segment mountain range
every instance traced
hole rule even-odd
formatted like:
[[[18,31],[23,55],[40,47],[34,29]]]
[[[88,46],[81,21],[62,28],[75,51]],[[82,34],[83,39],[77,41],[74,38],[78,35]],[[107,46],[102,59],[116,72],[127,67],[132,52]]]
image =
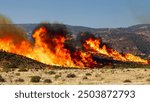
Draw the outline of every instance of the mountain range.
[[[93,34],[98,37],[101,37],[102,41],[107,44],[108,44],[114,49],[120,52],[121,53],[131,53],[135,55],[138,55],[148,57],[150,54],[150,24],[137,24],[139,25],[128,26],[130,27],[116,28],[93,28],[81,26],[76,26],[66,25],[67,28],[69,32],[71,32],[74,36],[75,39],[79,33],[80,34],[82,32],[89,32]],[[17,24],[17,26],[22,26],[25,30],[27,33],[27,34],[31,36],[33,29],[38,25],[36,24]]]

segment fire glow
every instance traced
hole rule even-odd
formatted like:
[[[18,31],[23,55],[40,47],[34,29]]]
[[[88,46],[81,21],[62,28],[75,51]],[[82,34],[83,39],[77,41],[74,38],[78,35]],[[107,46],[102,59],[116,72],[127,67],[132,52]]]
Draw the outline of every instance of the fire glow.
[[[49,65],[54,65],[67,67],[71,67],[82,68],[87,67],[91,68],[96,67],[100,64],[93,59],[93,54],[100,54],[105,55],[109,57],[112,57],[114,61],[115,60],[126,62],[135,62],[145,64],[149,64],[149,61],[133,55],[131,54],[121,54],[111,48],[107,48],[107,46],[106,45],[102,45],[102,41],[98,38],[89,37],[84,41],[83,46],[85,50],[86,51],[80,50],[76,50],[72,53],[69,49],[65,48],[64,44],[66,40],[66,29],[63,25],[59,30],[57,27],[47,24],[45,25],[40,24],[33,32],[32,37],[34,41],[31,41],[24,37],[23,38],[21,34],[16,34],[20,36],[15,36],[16,31],[14,32],[9,29],[10,27],[4,31],[0,31],[0,49],[9,52],[27,57],[38,61]],[[18,28],[13,26],[13,30]],[[14,33],[12,34],[2,34],[4,33]],[[10,31],[10,32],[7,32],[7,30]],[[0,29],[3,30],[1,27]]]
[[[94,53],[102,54],[113,58],[115,60],[126,62],[134,62],[146,64],[149,64],[149,61],[147,60],[145,60],[137,56],[135,56],[129,53],[125,54],[121,54],[115,50],[111,48],[107,48],[107,46],[105,45],[101,45],[101,40],[97,38],[93,38],[91,37],[87,39],[86,38],[84,45],[83,45],[87,51],[88,51],[88,50],[93,52]],[[100,47],[101,46],[103,47]]]

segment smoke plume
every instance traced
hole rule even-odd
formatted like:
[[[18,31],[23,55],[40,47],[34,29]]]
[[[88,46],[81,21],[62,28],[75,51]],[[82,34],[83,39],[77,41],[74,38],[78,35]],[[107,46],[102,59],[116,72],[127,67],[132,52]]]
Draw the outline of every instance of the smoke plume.
[[[12,20],[10,20],[6,17],[2,15],[0,15],[0,37],[1,39],[6,38],[10,39],[10,38],[14,41],[11,41],[15,44],[20,43],[22,41],[28,40],[27,39],[27,37],[23,28],[15,26],[11,21]]]

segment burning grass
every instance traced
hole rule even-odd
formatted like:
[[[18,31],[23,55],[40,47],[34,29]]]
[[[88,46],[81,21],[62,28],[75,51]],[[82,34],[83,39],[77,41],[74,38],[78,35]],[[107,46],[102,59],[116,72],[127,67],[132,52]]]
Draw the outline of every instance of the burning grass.
[[[19,72],[26,72],[30,69],[43,69],[48,68],[53,69],[47,72],[49,74],[55,74],[57,73],[53,70],[71,69],[76,69],[76,67],[68,67],[56,66],[52,66],[44,64],[35,60],[33,60],[29,58],[11,53],[6,52],[4,51],[0,51],[0,65],[3,69],[3,71],[7,71],[5,72],[16,70],[14,69],[18,69]],[[100,68],[108,69],[117,68],[115,69],[120,68],[118,69],[123,68],[150,68],[150,65],[146,65],[138,63],[130,62],[120,62],[116,61],[111,65],[105,65],[102,67]],[[84,70],[85,68],[80,69],[82,70],[82,69]],[[94,67],[97,68],[99,67]],[[87,67],[86,69],[88,69]]]
[[[47,65],[60,68],[60,67],[65,68],[101,68],[105,66],[109,66],[113,68],[120,64],[123,64],[128,65],[125,63],[127,63],[132,66],[129,67],[136,67],[135,65],[140,65],[144,64],[145,65],[149,65],[150,61],[148,60],[143,59],[137,56],[135,56],[129,53],[125,54],[121,54],[112,48],[107,47],[107,45],[103,43],[101,39],[93,36],[88,37],[82,41],[81,49],[76,49],[75,46],[71,48],[65,43],[68,39],[67,36],[68,32],[66,26],[62,24],[58,24],[42,23],[37,26],[33,31],[32,36],[32,40],[29,40],[25,34],[24,30],[20,30],[22,29],[11,24],[13,23],[5,17],[0,17],[0,49],[4,51],[7,51],[2,54],[0,56],[1,57],[3,61],[3,65],[6,69],[22,67],[20,68],[27,68],[31,66],[35,68],[42,68]],[[17,55],[22,55],[16,59],[12,59]],[[33,65],[33,60],[37,60],[34,63],[38,63],[39,64],[34,64]],[[6,52],[11,53],[6,56]],[[25,59],[34,59],[29,61]],[[138,63],[134,65],[130,63]],[[106,58],[101,57],[106,55]],[[116,65],[115,66],[116,63],[120,63]],[[41,64],[44,63],[43,65]]]

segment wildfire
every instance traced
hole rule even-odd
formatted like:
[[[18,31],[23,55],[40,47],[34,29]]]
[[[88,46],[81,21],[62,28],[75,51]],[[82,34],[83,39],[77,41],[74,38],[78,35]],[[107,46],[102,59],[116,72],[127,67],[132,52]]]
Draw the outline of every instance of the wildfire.
[[[107,48],[107,47],[106,45],[102,45],[101,40],[99,38],[89,37],[90,38],[86,39],[83,45],[84,47],[87,51],[91,51],[93,53],[97,53],[111,57],[115,60],[122,61],[127,62],[125,61],[132,62],[136,62],[145,64],[149,64],[149,61],[147,60],[145,60],[137,56],[135,56],[131,54],[127,53],[129,54],[121,54],[115,50],[114,50],[111,48]]]
[[[96,66],[96,61],[93,60],[91,54],[88,54],[88,53],[76,50],[75,52],[71,53],[68,49],[64,48],[64,43],[66,39],[65,38],[63,34],[61,34],[61,32],[54,31],[50,32],[48,27],[47,29],[47,24],[37,28],[32,35],[32,36],[34,40],[34,44],[27,40],[23,40],[19,42],[21,43],[14,43],[15,38],[14,40],[11,36],[9,37],[5,36],[7,37],[0,38],[0,49],[4,50],[5,51],[17,54],[22,55],[27,57],[41,62],[49,65],[53,65],[69,67],[94,67],[95,64]],[[49,28],[52,29],[53,31],[53,28]]]
[[[139,57],[135,56],[131,54],[121,54],[111,48],[109,48],[105,45],[103,45],[101,40],[99,38],[91,37],[88,38],[84,41],[83,46],[86,50],[87,51],[79,50],[72,51],[69,49],[65,48],[65,44],[67,31],[65,26],[64,25],[56,24],[40,24],[36,27],[34,31],[33,30],[32,39],[34,41],[29,40],[25,35],[25,31],[22,29],[14,25],[8,20],[4,17],[0,17],[0,25],[1,23],[0,27],[0,50],[3,50],[9,52],[27,57],[38,61],[49,65],[53,65],[69,67],[74,67],[79,68],[88,67],[92,68],[101,66],[101,63],[97,62],[93,59],[93,54],[100,54],[105,55],[109,57],[111,57],[115,60],[124,61],[124,62],[128,61],[141,63],[145,64],[149,64],[149,61],[143,59]],[[6,24],[5,20],[6,21],[8,22]]]

